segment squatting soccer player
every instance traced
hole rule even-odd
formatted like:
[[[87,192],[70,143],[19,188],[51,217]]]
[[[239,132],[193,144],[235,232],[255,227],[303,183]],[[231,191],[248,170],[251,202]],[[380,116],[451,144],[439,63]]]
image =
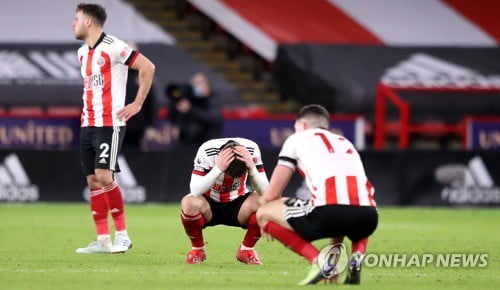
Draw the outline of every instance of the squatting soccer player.
[[[81,64],[81,72],[83,79],[83,109],[81,120],[80,151],[83,171],[90,189],[90,206],[97,233],[97,240],[86,247],[77,249],[76,253],[124,253],[133,246],[127,231],[124,212],[124,202],[119,186],[114,180],[113,172],[119,172],[117,159],[125,133],[125,122],[139,112],[151,87],[155,69],[153,63],[141,54],[129,48],[124,42],[113,36],[105,34],[103,30],[103,25],[106,19],[106,11],[101,5],[80,3],[76,10],[76,16],[72,24],[73,31],[76,39],[83,40],[84,44],[78,49],[78,59]],[[139,78],[139,87],[134,101],[125,106],[125,94],[128,71],[128,67],[138,70]],[[108,216],[110,212],[113,218],[116,232],[114,241],[112,244],[108,227]]]
[[[332,238],[339,241],[346,235],[352,242],[352,253],[349,263],[349,270],[346,280],[347,284],[359,284],[362,259],[365,253],[369,236],[375,231],[378,221],[378,215],[374,198],[374,189],[367,177],[360,157],[353,144],[343,137],[329,131],[329,113],[321,105],[307,105],[299,111],[295,124],[295,133],[286,140],[279,155],[278,163],[273,172],[268,189],[260,199],[261,206],[257,213],[258,221],[265,233],[277,239],[293,251],[307,259],[312,265],[307,277],[298,283],[299,285],[314,284],[335,273],[324,273],[325,268],[321,268],[316,261],[320,251],[309,242],[323,238]],[[281,199],[283,191],[296,169],[303,174],[311,194],[310,201],[304,201],[297,198]],[[329,271],[336,271],[333,266]]]
[[[248,229],[244,238],[237,251],[236,258],[241,262],[252,265],[258,265],[262,264],[254,247],[261,235],[260,229],[257,223],[255,212],[257,211],[259,196],[267,189],[268,180],[264,170],[259,147],[255,142],[242,138],[223,138],[209,140],[201,145],[194,160],[194,168],[191,175],[190,188],[191,192],[184,197],[181,202],[181,219],[187,235],[191,241],[192,249],[188,252],[186,263],[191,264],[199,264],[206,259],[205,244],[202,231],[204,227],[222,224]],[[246,187],[247,177],[255,191],[251,192]]]

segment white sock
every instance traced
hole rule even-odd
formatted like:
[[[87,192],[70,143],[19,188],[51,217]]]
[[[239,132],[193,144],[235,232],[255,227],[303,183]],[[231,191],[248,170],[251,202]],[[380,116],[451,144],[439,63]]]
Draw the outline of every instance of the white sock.
[[[254,250],[254,248],[252,247],[247,247],[242,244],[241,243],[240,250]]]
[[[121,235],[128,236],[127,230],[123,230],[121,231],[115,231],[115,236],[117,235]]]
[[[205,249],[204,246],[202,247],[192,247],[192,250],[204,250]]]

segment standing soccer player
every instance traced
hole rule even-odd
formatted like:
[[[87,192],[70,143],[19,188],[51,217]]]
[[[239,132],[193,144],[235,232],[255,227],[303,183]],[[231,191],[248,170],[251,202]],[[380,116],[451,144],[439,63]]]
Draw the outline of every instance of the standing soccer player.
[[[236,257],[238,261],[252,265],[261,265],[258,255],[254,247],[261,235],[260,229],[255,214],[257,210],[259,197],[266,189],[268,185],[268,180],[263,167],[260,150],[256,143],[244,138],[222,138],[208,140],[200,146],[194,161],[194,168],[192,172],[190,184],[191,193],[185,196],[181,202],[181,219],[186,233],[191,241],[192,247],[188,253],[186,263],[191,264],[198,264],[206,260],[205,244],[202,231],[204,227],[222,224],[225,225],[246,228],[247,232],[243,241],[237,251]],[[247,178],[249,179],[254,191],[249,191],[246,186]]]
[[[85,42],[78,51],[78,58],[81,65],[81,72],[83,79],[83,110],[81,118],[80,152],[83,172],[85,176],[90,190],[90,206],[97,233],[97,240],[86,247],[77,249],[76,253],[124,253],[133,246],[126,228],[123,197],[120,188],[114,180],[114,172],[119,172],[117,158],[124,138],[126,121],[139,112],[151,87],[155,69],[154,64],[147,58],[136,51],[129,48],[127,44],[115,37],[104,33],[103,26],[107,16],[104,8],[97,4],[80,3],[76,10],[76,16],[72,24],[73,31],[76,38]],[[139,78],[139,87],[134,101],[125,106],[125,96],[128,71],[128,67],[138,70]],[[108,227],[108,213],[112,215],[116,231],[114,241],[112,244]]]
[[[374,189],[366,176],[361,159],[353,144],[343,137],[329,131],[329,114],[326,109],[318,105],[307,105],[299,111],[295,124],[295,133],[286,140],[279,155],[278,163],[273,172],[268,189],[260,199],[261,206],[257,213],[257,219],[264,232],[277,239],[293,251],[307,259],[312,265],[307,277],[298,283],[299,285],[314,284],[333,273],[336,268],[329,268],[330,273],[324,273],[326,268],[320,268],[317,262],[319,251],[309,242],[323,238],[332,238],[340,242],[345,235],[352,241],[352,252],[346,284],[359,284],[362,259],[366,251],[369,236],[375,231],[378,221],[378,215],[374,198]],[[308,202],[297,198],[285,199],[280,198],[295,169],[303,174],[312,196]]]

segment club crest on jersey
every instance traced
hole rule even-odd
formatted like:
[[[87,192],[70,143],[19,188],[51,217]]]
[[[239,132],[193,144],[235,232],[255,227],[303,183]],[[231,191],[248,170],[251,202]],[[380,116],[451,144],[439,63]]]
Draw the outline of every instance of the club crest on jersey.
[[[101,67],[105,64],[105,59],[103,57],[99,57],[97,61],[97,65]]]

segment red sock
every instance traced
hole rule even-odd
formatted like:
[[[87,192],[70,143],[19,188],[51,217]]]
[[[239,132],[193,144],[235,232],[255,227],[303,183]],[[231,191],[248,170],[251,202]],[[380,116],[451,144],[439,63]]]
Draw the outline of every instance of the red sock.
[[[108,218],[108,202],[107,197],[105,193],[101,187],[97,189],[91,190],[90,195],[90,206],[94,222],[96,227],[97,235],[109,235]]]
[[[361,254],[365,254],[368,242],[368,238],[364,238],[356,242],[352,242],[352,253],[356,252],[360,252]]]
[[[243,241],[242,243],[245,247],[249,247],[250,248],[254,247],[257,242],[261,236],[261,233],[260,228],[257,222],[256,215],[254,212],[249,218],[247,227],[247,231]]]
[[[200,213],[196,215],[192,216],[186,214],[181,211],[181,219],[186,233],[190,239],[193,247],[197,247],[199,248],[204,247],[204,243],[202,230],[204,223],[204,218]]]
[[[268,233],[296,253],[307,259],[312,264],[319,253],[319,251],[312,244],[306,241],[296,233],[281,226],[273,222],[267,222],[264,227],[264,231]]]
[[[117,183],[114,181],[108,185],[103,188],[105,190],[108,197],[110,211],[114,221],[116,231],[121,231],[126,230],[125,214],[124,209],[124,202],[121,191]]]

